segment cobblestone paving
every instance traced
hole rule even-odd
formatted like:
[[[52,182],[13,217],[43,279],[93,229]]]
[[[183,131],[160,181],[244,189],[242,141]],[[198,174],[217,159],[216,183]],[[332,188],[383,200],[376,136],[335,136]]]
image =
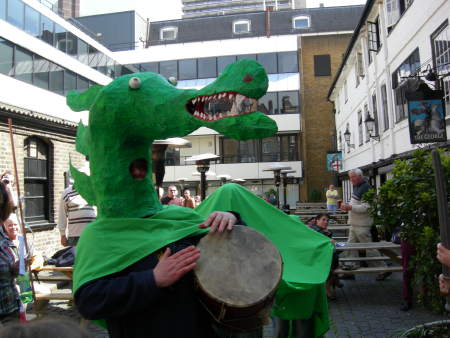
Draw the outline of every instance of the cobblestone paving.
[[[331,327],[325,338],[391,338],[398,337],[402,331],[419,324],[449,318],[444,315],[436,315],[416,306],[406,313],[399,310],[402,302],[401,273],[395,273],[385,281],[379,282],[375,281],[375,275],[371,274],[363,275],[357,275],[355,281],[345,280],[343,289],[337,289],[337,300],[329,303]],[[51,301],[46,312],[46,316],[61,316],[68,317],[78,322],[80,318],[75,309],[63,301]],[[88,329],[94,338],[108,338],[107,332],[93,324],[89,324]],[[264,338],[271,338],[270,330],[265,329]]]

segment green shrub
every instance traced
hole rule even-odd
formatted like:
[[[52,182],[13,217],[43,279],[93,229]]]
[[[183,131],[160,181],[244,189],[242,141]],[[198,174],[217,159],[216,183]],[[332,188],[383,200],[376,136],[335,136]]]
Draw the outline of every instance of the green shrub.
[[[393,172],[393,177],[380,187],[378,194],[373,190],[369,191],[364,197],[371,206],[370,212],[374,219],[375,224],[381,225],[383,230],[390,234],[396,227],[400,228],[400,237],[416,248],[416,254],[410,259],[410,267],[413,272],[413,283],[417,292],[417,300],[426,307],[438,312],[444,311],[444,298],[440,295],[436,278],[441,271],[441,265],[436,258],[436,245],[440,240],[436,193],[435,188],[434,172],[432,164],[431,152],[422,150],[415,151],[412,158],[408,160],[396,160]],[[440,151],[442,165],[446,176],[450,178],[450,158]],[[450,191],[450,185],[447,179],[447,191]]]

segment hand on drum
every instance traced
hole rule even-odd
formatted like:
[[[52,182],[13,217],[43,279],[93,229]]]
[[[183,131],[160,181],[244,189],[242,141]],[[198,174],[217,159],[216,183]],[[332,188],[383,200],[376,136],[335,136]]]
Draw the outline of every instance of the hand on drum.
[[[177,281],[188,272],[192,270],[195,266],[195,263],[200,256],[200,250],[194,246],[190,246],[172,255],[169,248],[166,249],[153,271],[155,282],[158,287],[168,287]]]
[[[199,226],[199,228],[205,228],[210,227],[210,232],[216,232],[214,231],[222,232],[226,229],[228,230],[232,230],[233,226],[236,224],[237,220],[236,216],[232,213],[228,212],[216,211],[209,215],[207,219],[204,223]]]

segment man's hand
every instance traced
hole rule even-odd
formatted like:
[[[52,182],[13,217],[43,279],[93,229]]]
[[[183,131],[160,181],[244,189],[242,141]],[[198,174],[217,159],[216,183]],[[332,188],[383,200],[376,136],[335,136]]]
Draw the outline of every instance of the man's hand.
[[[61,238],[61,245],[65,247],[68,246],[68,241],[66,236],[64,235],[62,235]]]
[[[198,227],[201,228],[205,228],[210,227],[210,232],[222,232],[226,229],[230,231],[236,223],[237,219],[235,215],[229,212],[216,211],[211,213],[205,222]]]
[[[166,249],[153,271],[155,282],[158,287],[166,287],[171,285],[177,281],[183,276],[194,268],[196,264],[195,263],[200,256],[200,250],[194,246],[190,246],[172,255],[169,248]]]
[[[443,274],[440,274],[439,277],[439,288],[441,293],[446,295],[449,294],[450,284],[449,286],[450,281],[444,279],[444,278]]]
[[[442,245],[442,243],[438,243],[437,246],[437,259],[443,264],[449,267],[450,267],[450,250],[449,250]]]
[[[347,204],[341,204],[340,209],[344,211],[348,211],[352,210],[352,206]]]

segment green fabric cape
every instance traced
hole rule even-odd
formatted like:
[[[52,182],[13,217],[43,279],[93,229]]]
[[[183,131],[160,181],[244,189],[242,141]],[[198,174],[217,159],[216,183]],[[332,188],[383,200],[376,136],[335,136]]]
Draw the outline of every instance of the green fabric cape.
[[[329,272],[332,254],[332,244],[328,238],[310,229],[298,220],[285,214],[246,189],[236,184],[226,184],[211,195],[194,210],[175,206],[165,206],[162,211],[149,218],[140,219],[132,218],[102,218],[88,225],[83,232],[78,243],[74,273],[74,293],[86,282],[120,271],[151,253],[172,242],[188,236],[205,233],[209,230],[197,228],[212,211],[233,211],[238,212],[247,225],[260,232],[270,239],[279,250],[284,264],[283,277],[276,295],[274,314],[283,319],[313,319],[316,337],[323,335],[329,329],[328,314],[324,284]]]

